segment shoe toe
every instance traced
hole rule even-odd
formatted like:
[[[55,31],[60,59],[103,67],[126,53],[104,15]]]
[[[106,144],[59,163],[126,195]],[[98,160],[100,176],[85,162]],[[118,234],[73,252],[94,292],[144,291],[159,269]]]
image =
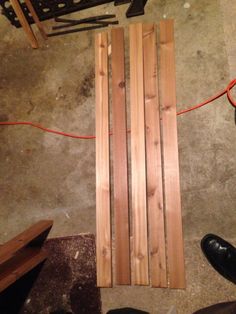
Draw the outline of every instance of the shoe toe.
[[[224,277],[232,282],[236,283],[236,249],[229,243],[220,237],[213,234],[206,234],[201,241],[201,247],[204,254],[207,259],[214,269],[220,273]]]
[[[205,236],[204,237],[201,241],[201,247],[203,251],[205,254],[209,252],[211,252],[211,253],[218,249],[220,247],[220,243],[217,241],[216,236],[212,234],[209,234]]]
[[[220,258],[226,255],[227,253],[227,248],[228,247],[224,246],[223,239],[222,240],[218,237],[214,235],[211,234],[204,237],[201,242],[201,246],[203,251],[205,255],[210,256],[216,258]]]

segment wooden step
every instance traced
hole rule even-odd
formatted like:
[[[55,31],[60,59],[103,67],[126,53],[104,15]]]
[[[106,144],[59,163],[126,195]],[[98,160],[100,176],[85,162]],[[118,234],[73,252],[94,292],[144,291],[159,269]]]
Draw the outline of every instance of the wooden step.
[[[27,248],[15,255],[11,260],[6,262],[6,263],[0,265],[0,292],[2,292],[3,291],[17,280],[23,276],[30,271],[39,264],[43,262],[47,257],[47,255],[45,251],[44,251],[40,248]]]
[[[54,221],[48,220],[41,220],[9,241],[0,246],[0,265],[10,259],[21,249],[27,246],[41,246],[47,236],[52,226],[53,222]]]

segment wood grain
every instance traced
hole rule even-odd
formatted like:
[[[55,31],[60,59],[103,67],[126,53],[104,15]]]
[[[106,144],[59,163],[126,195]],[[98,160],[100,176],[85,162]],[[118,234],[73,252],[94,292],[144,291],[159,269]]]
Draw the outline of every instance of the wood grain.
[[[115,262],[116,284],[130,284],[130,255],[129,232],[129,213],[128,190],[128,173],[127,150],[126,104],[125,85],[125,67],[124,44],[124,32],[123,28],[115,28],[111,30],[112,65],[112,94],[113,140],[113,149],[114,199],[115,236]]]
[[[54,221],[48,220],[41,220],[26,230],[9,241],[0,246],[0,265],[2,264],[13,257],[18,251],[28,245],[31,246],[41,246],[52,226],[53,222]]]
[[[159,102],[157,84],[157,53],[156,32],[156,28],[154,24],[143,24],[143,31],[144,63],[144,78],[145,100],[145,112],[146,134],[146,145],[147,167],[147,185],[148,207],[148,214],[150,257],[150,273],[151,283],[153,287],[167,287],[166,262],[165,239],[164,217],[163,200],[162,175],[161,144]]]
[[[22,27],[25,32],[32,47],[33,48],[39,48],[37,40],[28,22],[20,5],[18,0],[10,0],[10,2],[17,16]]]
[[[47,258],[47,256],[46,252],[39,248],[25,248],[10,260],[0,266],[0,293],[4,290],[36,266],[42,262]]]
[[[142,23],[130,25],[130,98],[131,114],[131,170],[132,192],[132,213],[133,235],[133,259],[132,264],[134,277],[133,280],[134,284],[139,285],[149,285],[149,280],[147,226],[146,186],[146,169],[145,146],[144,104],[143,61],[143,44]]]
[[[162,116],[163,140],[164,173],[165,191],[166,220],[167,252],[167,256],[170,288],[185,288],[185,274],[184,259],[183,240],[182,225],[181,202],[180,192],[179,171],[178,148],[177,128],[176,109],[176,93],[175,70],[174,43],[174,25],[173,20],[163,20],[160,24],[160,78],[161,94]]]
[[[111,233],[110,210],[110,193],[109,150],[109,114],[108,91],[108,36],[106,32],[95,35],[95,71],[96,105],[96,244],[97,266],[97,285],[100,287],[110,287],[112,283],[111,266]]]
[[[46,40],[48,38],[43,26],[37,15],[37,13],[36,13],[34,8],[31,2],[31,0],[25,0],[25,3],[28,9],[32,16],[32,17],[40,32],[42,37]]]

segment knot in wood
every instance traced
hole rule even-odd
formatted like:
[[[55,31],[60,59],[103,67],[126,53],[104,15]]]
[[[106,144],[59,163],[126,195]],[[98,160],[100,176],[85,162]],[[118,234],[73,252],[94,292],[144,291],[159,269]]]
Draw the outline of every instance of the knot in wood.
[[[151,188],[148,192],[148,197],[153,197],[155,195],[156,189],[157,188]]]
[[[150,253],[152,257],[153,256],[157,254],[158,254],[158,250],[159,252],[158,247],[154,248],[153,249]]]
[[[167,106],[164,106],[162,110],[165,111],[170,111],[172,107],[169,105],[165,105]]]
[[[125,82],[123,81],[121,81],[118,86],[121,88],[124,88],[125,86]]]
[[[138,260],[140,260],[144,259],[144,255],[141,253],[140,252],[137,256]]]
[[[147,99],[145,100],[151,100],[157,97],[156,96],[155,94],[147,94],[145,98]]]
[[[102,254],[104,257],[107,256],[107,249],[104,247],[103,246],[102,253]]]

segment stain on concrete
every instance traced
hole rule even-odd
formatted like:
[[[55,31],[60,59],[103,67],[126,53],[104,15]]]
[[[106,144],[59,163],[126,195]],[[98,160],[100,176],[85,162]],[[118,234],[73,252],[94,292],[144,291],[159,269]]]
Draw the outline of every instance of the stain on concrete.
[[[199,58],[203,58],[204,56],[203,52],[201,50],[197,50],[197,55]]]
[[[9,120],[9,118],[7,114],[0,114],[0,122],[5,122]]]
[[[86,98],[89,97],[91,97],[92,93],[92,91],[91,91],[94,87],[94,82],[95,76],[94,69],[90,69],[83,80],[80,88],[79,95],[81,95]]]

